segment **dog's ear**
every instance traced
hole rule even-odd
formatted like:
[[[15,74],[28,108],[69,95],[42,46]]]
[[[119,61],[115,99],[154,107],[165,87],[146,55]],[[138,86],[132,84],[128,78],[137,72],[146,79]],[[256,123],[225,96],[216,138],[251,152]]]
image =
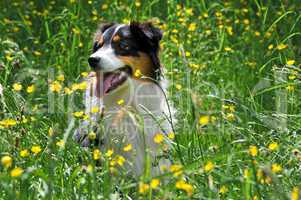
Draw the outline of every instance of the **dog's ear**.
[[[141,50],[145,52],[149,55],[151,60],[153,64],[152,78],[159,80],[161,76],[161,67],[160,60],[158,55],[159,49],[160,48],[159,43],[162,38],[163,34],[161,30],[153,26],[151,22],[146,22],[142,23],[138,22],[131,22],[130,25],[130,29],[131,33],[135,39],[141,47]]]
[[[144,23],[136,22],[135,21],[130,23],[130,30],[134,37],[140,44],[144,46],[146,50],[154,50],[156,53],[159,49],[159,42],[162,38],[163,34],[161,30],[153,26],[151,22],[142,22]]]
[[[100,24],[99,29],[103,34],[108,28],[109,28],[115,25],[117,23],[113,22],[109,22],[111,23],[106,23]]]

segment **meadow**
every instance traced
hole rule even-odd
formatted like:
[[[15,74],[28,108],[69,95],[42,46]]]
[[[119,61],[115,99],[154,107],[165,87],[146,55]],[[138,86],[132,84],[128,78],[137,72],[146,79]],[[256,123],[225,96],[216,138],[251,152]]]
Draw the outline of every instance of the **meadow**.
[[[151,0],[147,1],[137,0],[90,0],[42,1],[0,0],[0,143],[0,199],[116,199],[120,192],[126,200],[128,195],[134,199],[242,199],[249,200],[272,199],[300,200],[301,178],[301,108],[300,103],[301,57],[301,0],[181,0]],[[111,150],[101,151],[94,148],[83,149],[71,139],[70,123],[74,123],[74,128],[85,116],[82,101],[83,92],[86,86],[82,80],[90,70],[87,59],[91,52],[93,35],[100,22],[111,22],[128,23],[134,20],[139,21],[152,20],[155,25],[164,31],[160,57],[170,84],[168,90],[170,99],[177,111],[176,116],[175,133],[170,133],[170,138],[174,140],[174,147],[170,156],[173,163],[164,176],[156,177],[141,176],[137,179],[127,175],[123,167],[125,160]],[[131,151],[131,146],[125,146],[124,151]],[[103,165],[97,165],[100,160]]]

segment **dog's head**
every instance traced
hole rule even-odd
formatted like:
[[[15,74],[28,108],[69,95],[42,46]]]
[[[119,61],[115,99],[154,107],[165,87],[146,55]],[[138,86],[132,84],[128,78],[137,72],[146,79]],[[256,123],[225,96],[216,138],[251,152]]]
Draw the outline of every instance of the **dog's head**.
[[[128,25],[112,23],[102,25],[96,33],[93,46],[93,53],[88,60],[89,64],[94,71],[99,72],[103,72],[104,75],[103,80],[103,93],[107,94],[119,87],[129,78],[137,78],[137,73],[141,74],[141,75],[152,79],[159,80],[161,73],[161,68],[158,56],[159,46],[159,42],[162,37],[162,33],[160,29],[156,28],[149,22],[141,23],[133,22]]]

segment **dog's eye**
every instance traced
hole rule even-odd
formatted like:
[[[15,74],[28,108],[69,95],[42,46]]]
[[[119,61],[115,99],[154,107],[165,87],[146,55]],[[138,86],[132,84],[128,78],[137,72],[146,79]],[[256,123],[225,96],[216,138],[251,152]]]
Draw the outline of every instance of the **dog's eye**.
[[[119,47],[120,45],[120,48],[125,50],[129,50],[130,48],[128,44],[129,43],[124,42],[120,42]]]

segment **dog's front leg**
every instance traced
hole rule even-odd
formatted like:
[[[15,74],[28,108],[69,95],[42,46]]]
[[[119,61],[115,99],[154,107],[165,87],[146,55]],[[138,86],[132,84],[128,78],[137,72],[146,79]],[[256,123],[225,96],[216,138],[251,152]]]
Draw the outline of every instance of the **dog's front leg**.
[[[74,140],[79,143],[84,147],[88,147],[91,143],[92,139],[95,143],[99,143],[100,139],[99,137],[100,133],[99,134],[100,131],[99,122],[103,112],[103,106],[102,97],[101,99],[97,93],[97,86],[98,82],[94,74],[90,74],[88,78],[87,83],[88,86],[85,93],[84,97],[85,111],[85,115],[88,116],[86,120],[82,121],[79,126],[75,131],[73,135]],[[92,134],[96,134],[96,138],[91,137],[90,139],[89,135],[91,132],[91,136],[93,136]]]

